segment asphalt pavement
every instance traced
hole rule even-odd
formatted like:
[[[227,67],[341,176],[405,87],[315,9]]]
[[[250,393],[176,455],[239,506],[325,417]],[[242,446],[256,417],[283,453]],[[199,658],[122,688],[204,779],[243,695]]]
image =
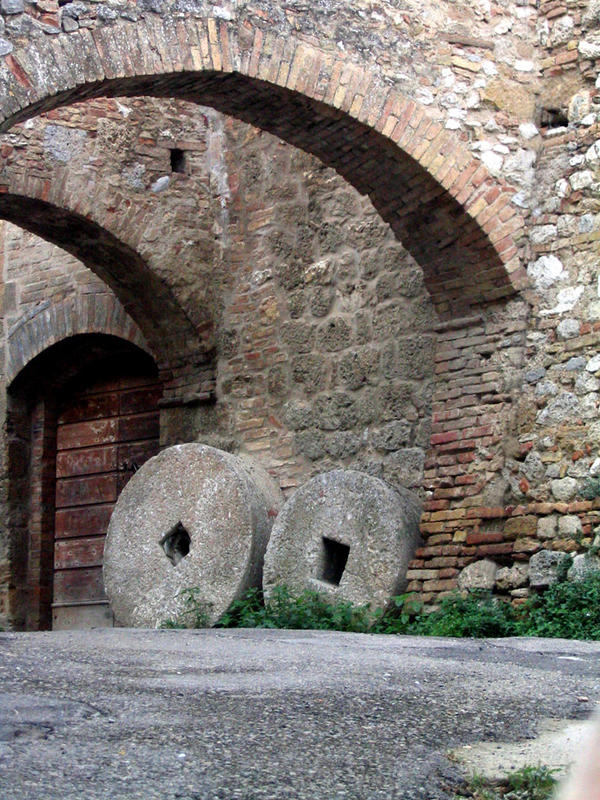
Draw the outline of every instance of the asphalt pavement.
[[[300,800],[449,800],[476,760],[463,765],[456,759],[488,742],[509,770],[515,757],[503,746],[523,748],[547,728],[573,730],[573,722],[588,717],[600,696],[600,643],[534,639],[463,640],[320,632],[256,630],[152,630],[100,629],[89,631],[0,634],[0,799],[30,800]],[[551,748],[544,746],[540,757],[552,760]]]

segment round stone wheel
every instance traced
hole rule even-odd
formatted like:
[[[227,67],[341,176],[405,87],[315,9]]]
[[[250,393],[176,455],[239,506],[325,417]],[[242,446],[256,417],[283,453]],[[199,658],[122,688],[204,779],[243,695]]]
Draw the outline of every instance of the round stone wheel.
[[[157,627],[171,622],[184,625],[213,624],[247,588],[260,587],[264,554],[274,518],[283,502],[281,493],[265,470],[231,454],[200,444],[184,444],[170,447],[145,463],[132,477],[118,499],[108,528],[103,565],[105,588],[118,625],[134,627]]]
[[[274,524],[265,559],[263,589],[267,600],[275,586],[284,585],[296,597],[305,590],[315,590],[334,600],[349,601],[357,605],[370,604],[372,609],[385,609],[393,596],[403,591],[409,562],[420,542],[419,531],[421,503],[415,494],[405,489],[394,489],[380,479],[353,470],[336,470],[316,476],[300,488],[285,504]]]

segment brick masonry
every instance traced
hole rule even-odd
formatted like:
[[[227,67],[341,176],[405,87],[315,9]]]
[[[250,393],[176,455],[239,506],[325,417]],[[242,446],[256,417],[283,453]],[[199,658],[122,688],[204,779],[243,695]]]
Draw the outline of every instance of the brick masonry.
[[[150,14],[133,22],[117,20],[105,26],[96,18],[92,34],[87,27],[37,40],[38,56],[33,60],[24,49],[16,49],[6,56],[6,78],[12,99],[28,111],[9,113],[7,124],[43,109],[77,99],[77,85],[82,95],[130,93],[190,97],[251,122],[320,157],[361,191],[370,195],[374,205],[430,276],[429,287],[440,313],[453,314],[457,308],[508,294],[525,281],[517,256],[519,244],[514,235],[522,226],[517,208],[510,204],[511,191],[466,150],[459,138],[436,121],[422,105],[391,88],[362,64],[341,61],[334,54],[282,34],[246,24],[182,14],[179,24],[168,12],[162,17]],[[45,47],[47,58],[60,66],[51,74],[42,67]],[[148,63],[149,48],[137,47],[137,40],[153,44],[154,62]],[[477,281],[469,280],[472,263],[477,262]],[[442,240],[446,251],[443,258],[437,244]],[[163,77],[145,80],[149,72]],[[88,198],[81,198],[84,215]],[[410,191],[399,191],[399,187],[409,185]]]
[[[423,544],[411,565],[409,586],[428,603],[457,586],[464,567],[487,558],[501,569],[525,563],[539,550],[584,551],[597,523],[597,502],[581,495],[600,470],[600,375],[598,262],[600,161],[599,12],[594,2],[423,3],[337,4],[333,13],[321,4],[224,3],[189,12],[168,1],[145,10],[124,1],[99,14],[98,4],[84,1],[71,8],[25,2],[22,13],[2,16],[0,48],[5,54],[0,70],[4,115],[1,215],[65,248],[103,278],[92,293],[128,313],[164,371],[171,411],[162,415],[162,442],[202,440],[259,458],[288,492],[312,475],[336,465],[353,466],[418,490],[424,499]],[[20,281],[10,275],[18,244],[5,265],[5,305],[18,290],[22,304],[5,324],[35,337],[25,315],[45,319],[38,292],[48,292],[37,265]],[[517,573],[497,579],[495,590],[519,603],[530,589]],[[79,261],[49,269],[78,276],[59,303],[79,302],[85,269]],[[167,159],[173,148],[196,154],[190,173],[173,175]],[[101,94],[180,98],[172,100],[93,100]],[[194,100],[256,126],[252,128],[180,100]],[[95,258],[91,241],[100,241],[103,259]],[[197,240],[201,248],[186,254],[186,242]],[[123,168],[115,169],[115,143]]]

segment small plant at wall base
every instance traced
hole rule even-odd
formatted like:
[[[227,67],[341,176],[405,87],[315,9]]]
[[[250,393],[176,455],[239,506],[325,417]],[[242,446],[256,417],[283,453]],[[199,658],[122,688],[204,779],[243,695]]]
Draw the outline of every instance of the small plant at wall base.
[[[576,639],[600,640],[600,572],[596,572],[581,581],[575,582],[564,581],[553,584],[542,595],[531,597],[523,607],[523,612],[516,624],[516,635]]]
[[[502,780],[491,781],[479,776],[474,776],[467,784],[467,794],[455,794],[455,800],[466,797],[476,800],[550,800],[557,783],[553,775],[554,770],[544,766],[526,766]]]
[[[482,637],[502,637],[515,635],[515,612],[512,606],[508,603],[493,597],[489,592],[476,591],[464,596],[457,594],[449,595],[441,600],[438,609],[429,614],[419,613],[410,621],[409,632],[415,635],[482,638]]]
[[[286,586],[275,587],[266,605],[259,590],[253,588],[236,600],[218,622],[216,627],[231,628],[242,627],[257,628],[335,630],[348,632],[482,638],[514,636],[534,636],[575,639],[600,640],[600,572],[595,572],[579,582],[562,581],[551,586],[542,594],[529,598],[518,610],[508,603],[485,592],[473,592],[465,596],[455,594],[444,597],[435,611],[426,614],[413,595],[402,595],[394,598],[393,608],[385,613],[371,611],[370,606],[355,606],[347,602],[330,602],[317,592],[305,591],[295,598]],[[209,608],[201,599],[200,588],[184,590],[185,609],[178,619],[165,621],[161,627],[174,628],[190,628],[207,627],[210,617]]]
[[[170,629],[193,629],[206,628],[210,626],[210,604],[205,602],[202,598],[200,587],[182,589],[178,594],[183,600],[183,610],[176,619],[168,619],[162,622],[160,627]]]
[[[328,601],[316,591],[305,591],[295,598],[286,586],[276,586],[272,592],[267,604],[263,603],[262,593],[255,589],[248,592],[239,600],[235,601],[228,612],[222,616],[218,623],[218,627],[254,627],[295,629],[336,630],[351,632],[368,632],[372,627],[375,617],[367,606],[355,606],[348,602],[339,601],[334,603]]]

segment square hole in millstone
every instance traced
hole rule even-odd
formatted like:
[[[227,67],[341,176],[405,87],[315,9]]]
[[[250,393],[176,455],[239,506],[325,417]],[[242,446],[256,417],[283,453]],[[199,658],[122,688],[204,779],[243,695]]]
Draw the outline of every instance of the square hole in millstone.
[[[349,546],[326,537],[322,537],[323,550],[322,555],[322,559],[321,580],[334,585],[339,585],[345,569],[350,550]]]
[[[161,539],[159,543],[171,563],[175,566],[184,558],[188,555],[190,548],[191,538],[188,532],[180,521],[170,529]]]

